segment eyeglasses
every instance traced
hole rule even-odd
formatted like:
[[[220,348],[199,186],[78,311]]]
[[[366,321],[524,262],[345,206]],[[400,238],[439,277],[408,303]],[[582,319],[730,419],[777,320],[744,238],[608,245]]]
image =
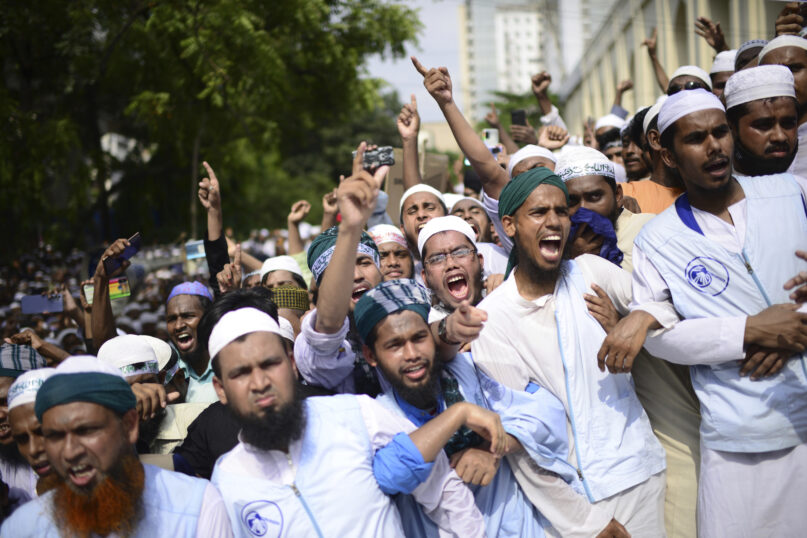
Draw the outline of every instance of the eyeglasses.
[[[454,250],[448,253],[437,253],[430,256],[424,260],[425,265],[436,266],[443,265],[449,256],[457,261],[465,259],[472,255],[476,252],[474,248],[463,247]]]
[[[671,96],[683,90],[703,89],[708,90],[708,87],[704,83],[695,81],[687,81],[683,86],[673,85],[668,88],[667,93],[668,96]]]

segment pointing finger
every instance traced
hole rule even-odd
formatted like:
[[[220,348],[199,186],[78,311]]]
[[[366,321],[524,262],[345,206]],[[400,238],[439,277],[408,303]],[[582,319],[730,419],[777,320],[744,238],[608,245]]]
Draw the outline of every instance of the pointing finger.
[[[411,59],[414,66],[419,73],[423,76],[427,75],[427,71],[418,60],[415,56],[411,56]]]
[[[415,94],[411,94],[411,105],[415,111],[417,108],[417,103]]]

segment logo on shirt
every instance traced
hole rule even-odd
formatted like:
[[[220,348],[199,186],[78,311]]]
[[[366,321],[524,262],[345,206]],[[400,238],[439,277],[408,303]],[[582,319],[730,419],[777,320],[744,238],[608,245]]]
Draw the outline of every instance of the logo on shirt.
[[[685,276],[690,285],[700,292],[713,296],[717,296],[725,290],[729,283],[729,273],[727,268],[722,262],[710,257],[694,257],[688,264],[685,270]]]
[[[270,501],[263,500],[249,503],[241,510],[241,518],[243,523],[248,529],[252,535],[260,537],[275,538],[281,536],[283,525],[283,516],[277,504]]]

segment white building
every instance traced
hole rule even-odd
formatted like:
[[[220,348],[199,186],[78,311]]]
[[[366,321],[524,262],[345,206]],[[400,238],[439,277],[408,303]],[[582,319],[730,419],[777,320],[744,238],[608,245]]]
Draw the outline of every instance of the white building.
[[[461,102],[465,115],[474,120],[481,120],[487,111],[488,103],[496,98],[492,92],[499,91],[522,93],[529,91],[531,75],[544,69],[542,35],[543,20],[540,2],[533,0],[466,0],[459,6],[461,89]]]

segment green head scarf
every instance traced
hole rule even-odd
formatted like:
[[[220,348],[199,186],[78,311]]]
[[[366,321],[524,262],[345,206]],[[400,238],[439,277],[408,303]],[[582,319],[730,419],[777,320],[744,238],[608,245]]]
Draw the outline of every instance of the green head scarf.
[[[307,263],[317,283],[320,284],[322,276],[333,254],[338,234],[338,227],[334,226],[324,231],[318,236],[313,241],[309,248],[307,256]],[[376,266],[380,266],[380,259],[378,249],[374,241],[366,232],[362,232],[361,238],[358,246],[357,253],[366,254],[372,258]]]
[[[569,198],[568,189],[563,181],[549,169],[544,167],[536,167],[518,175],[505,186],[500,195],[499,200],[498,212],[500,219],[505,215],[512,216],[523,204],[532,192],[542,184],[552,185],[562,190],[568,204]],[[514,244],[509,257],[505,277],[506,279],[517,263],[517,248]]]

